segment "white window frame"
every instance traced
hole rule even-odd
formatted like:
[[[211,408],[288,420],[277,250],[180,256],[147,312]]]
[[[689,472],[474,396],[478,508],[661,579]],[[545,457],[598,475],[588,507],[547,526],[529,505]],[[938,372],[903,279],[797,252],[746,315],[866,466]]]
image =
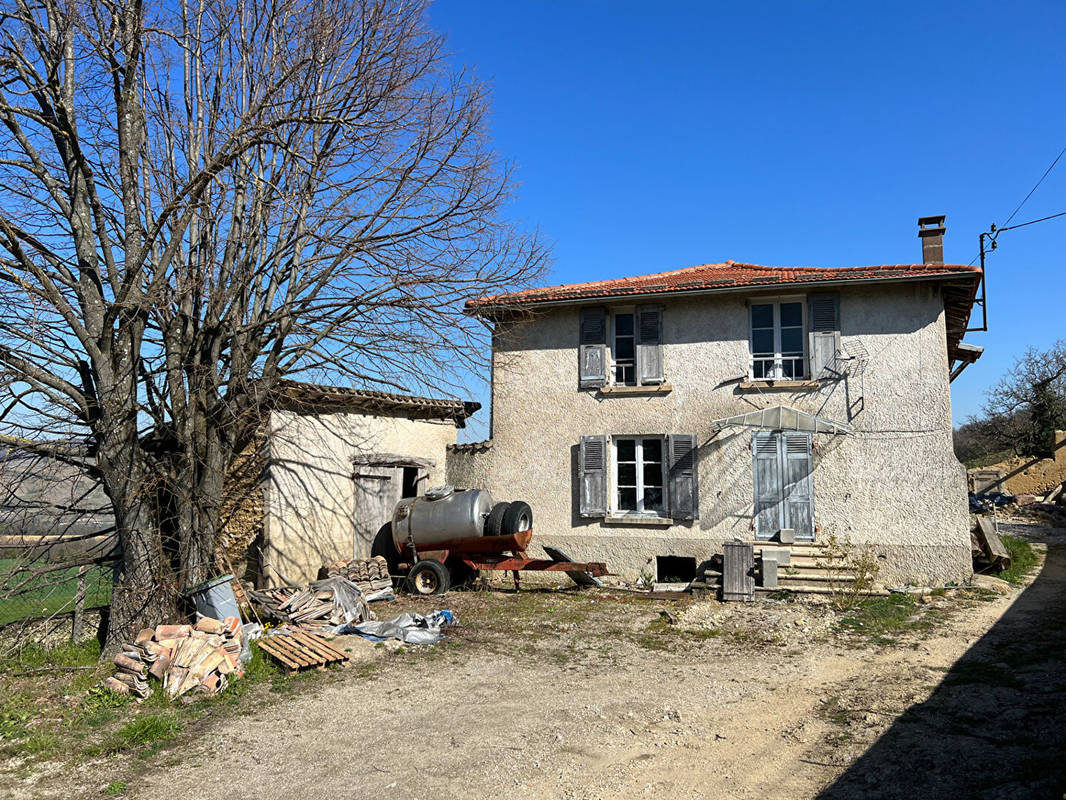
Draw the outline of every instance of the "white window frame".
[[[747,302],[749,355],[748,374],[750,381],[807,380],[809,371],[808,335],[809,331],[808,310],[805,296],[797,295],[751,299]],[[801,372],[792,376],[785,376],[782,364],[784,358],[782,354],[780,305],[784,303],[799,303],[801,308],[802,322],[801,342],[803,354],[800,358]],[[759,377],[755,376],[753,309],[755,305],[773,305],[774,343],[774,350],[772,374]],[[798,358],[789,356],[790,360]]]
[[[663,519],[669,519],[669,501],[667,436],[657,434],[623,434],[610,436],[610,501],[608,505],[610,515]],[[643,440],[655,440],[660,442],[663,499],[661,510],[646,510],[644,507]],[[619,464],[617,453],[618,443],[623,440],[631,440],[635,442],[637,510],[620,509],[618,496],[619,488],[618,470]]]
[[[608,349],[608,384],[614,386],[639,386],[641,381],[638,373],[637,354],[637,339],[638,321],[635,307],[609,308],[609,329],[610,333]],[[633,356],[632,361],[633,383],[618,383],[615,370],[618,365],[615,357],[617,332],[616,327],[616,321],[617,315],[628,314],[633,318]]]

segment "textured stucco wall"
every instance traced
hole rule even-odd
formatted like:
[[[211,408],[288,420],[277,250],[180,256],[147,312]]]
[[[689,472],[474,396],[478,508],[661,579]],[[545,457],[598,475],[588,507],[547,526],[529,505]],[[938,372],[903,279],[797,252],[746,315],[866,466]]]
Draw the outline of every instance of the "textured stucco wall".
[[[303,581],[314,579],[320,566],[335,560],[369,556],[371,542],[365,537],[357,537],[354,521],[355,499],[353,456],[384,453],[430,460],[436,465],[428,470],[429,486],[443,483],[447,445],[456,443],[457,432],[453,423],[347,413],[303,414],[286,411],[272,412],[269,427],[269,466],[264,490],[266,555],[268,561],[290,580]]]
[[[449,483],[489,488],[496,499],[525,499],[534,508],[536,543],[561,545],[573,558],[605,560],[613,571],[632,576],[651,565],[655,555],[710,556],[734,536],[752,538],[753,487],[750,430],[730,429],[714,436],[713,420],[781,403],[853,425],[856,433],[842,437],[815,434],[813,481],[817,538],[833,533],[857,543],[871,543],[883,554],[883,579],[934,583],[967,578],[970,572],[965,473],[953,454],[943,300],[934,285],[914,283],[840,289],[842,343],[861,342],[870,355],[862,384],[856,378],[825,384],[821,389],[742,391],[734,382],[748,371],[748,296],[727,294],[667,300],[664,316],[664,361],[671,393],[660,396],[615,396],[577,389],[577,306],[548,311],[496,340],[494,382],[494,426],[492,446],[482,452],[449,452]],[[663,527],[587,520],[578,516],[575,477],[578,441],[583,434],[696,433],[699,441],[700,520]]]

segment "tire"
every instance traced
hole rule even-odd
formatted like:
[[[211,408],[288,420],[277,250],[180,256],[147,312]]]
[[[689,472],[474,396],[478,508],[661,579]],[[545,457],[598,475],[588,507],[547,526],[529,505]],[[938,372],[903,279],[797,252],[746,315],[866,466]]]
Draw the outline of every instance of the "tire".
[[[376,535],[371,547],[371,556],[380,556],[384,557],[388,565],[390,574],[395,574],[397,570],[397,565],[400,559],[400,555],[393,540],[392,531],[392,522],[385,524],[381,527]]]
[[[531,529],[533,524],[533,515],[530,506],[524,502],[516,501],[509,504],[503,516],[502,530],[504,535],[511,535]]]
[[[484,531],[484,536],[498,536],[503,535],[503,522],[504,516],[510,504],[501,502],[494,505],[486,519]]]
[[[445,565],[434,559],[424,559],[415,564],[408,573],[407,584],[409,591],[413,594],[422,596],[439,595],[445,594],[450,589],[450,575]]]

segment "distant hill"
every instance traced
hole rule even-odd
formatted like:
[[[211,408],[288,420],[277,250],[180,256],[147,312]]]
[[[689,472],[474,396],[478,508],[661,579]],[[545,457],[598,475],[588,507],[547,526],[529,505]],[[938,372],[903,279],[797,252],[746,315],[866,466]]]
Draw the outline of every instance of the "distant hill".
[[[0,448],[0,536],[41,535],[56,535],[79,536],[110,530],[114,523],[109,500],[101,489],[77,467],[55,458],[32,454],[17,448]]]

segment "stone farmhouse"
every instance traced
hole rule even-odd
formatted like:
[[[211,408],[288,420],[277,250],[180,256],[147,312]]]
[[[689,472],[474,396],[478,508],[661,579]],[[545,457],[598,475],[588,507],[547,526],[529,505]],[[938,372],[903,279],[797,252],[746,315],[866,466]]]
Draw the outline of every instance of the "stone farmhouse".
[[[606,561],[613,572],[632,577],[705,561],[731,539],[766,541],[792,530],[797,541],[822,541],[830,535],[874,548],[881,560],[882,581],[933,584],[966,580],[972,572],[965,472],[953,453],[949,381],[982,352],[962,341],[983,280],[978,267],[943,264],[943,216],[920,219],[923,264],[837,268],[769,267],[730,261],[635,277],[529,290],[474,300],[466,308],[493,325],[490,440],[449,447],[447,478],[455,486],[488,488],[495,498],[521,498],[534,509],[534,544],[556,545],[578,560]]]

